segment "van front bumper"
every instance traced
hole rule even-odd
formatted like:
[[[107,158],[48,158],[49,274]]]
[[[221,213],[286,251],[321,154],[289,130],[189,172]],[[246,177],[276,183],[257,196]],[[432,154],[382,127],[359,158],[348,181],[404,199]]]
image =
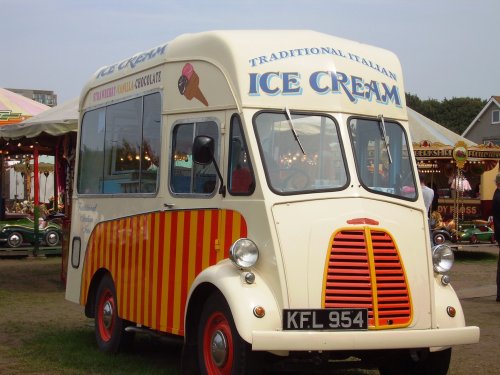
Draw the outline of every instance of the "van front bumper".
[[[469,326],[470,327],[438,329],[418,330],[399,329],[375,331],[370,330],[364,331],[253,331],[252,350],[271,351],[305,351],[360,350],[391,349],[416,348],[446,347],[465,344],[473,344],[479,341],[480,332],[479,327]]]

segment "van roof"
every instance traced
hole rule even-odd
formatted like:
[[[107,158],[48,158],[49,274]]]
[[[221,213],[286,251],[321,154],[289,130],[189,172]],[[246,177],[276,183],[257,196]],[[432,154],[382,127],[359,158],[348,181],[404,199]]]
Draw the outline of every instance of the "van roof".
[[[386,117],[406,119],[403,79],[399,60],[392,52],[376,47],[309,30],[223,30],[181,35],[169,42],[134,55],[119,62],[98,69],[83,90],[82,97],[91,89],[136,72],[166,63],[180,61],[204,61],[216,65],[224,74],[241,105],[258,108],[280,107],[301,108],[373,115],[382,114]]]

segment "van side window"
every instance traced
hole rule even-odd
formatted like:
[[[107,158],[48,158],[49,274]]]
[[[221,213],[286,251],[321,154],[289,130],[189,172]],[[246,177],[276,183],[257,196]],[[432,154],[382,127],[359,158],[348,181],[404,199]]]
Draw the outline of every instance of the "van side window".
[[[171,167],[171,174],[170,183],[171,191],[176,194],[196,194],[211,195],[215,190],[217,179],[216,171],[212,163],[208,165],[200,165],[193,162],[192,151],[193,142],[195,137],[201,135],[206,135],[212,137],[215,141],[215,158],[217,159],[219,144],[218,125],[213,121],[203,121],[199,122],[183,123],[175,126],[173,131],[172,144]]]
[[[78,182],[78,192],[82,194],[110,194],[117,195],[135,193],[152,193],[156,192],[159,180],[157,171],[159,166],[161,144],[161,97],[159,93],[155,93],[117,103],[85,113],[82,123],[81,130],[80,160]]]
[[[106,115],[106,108],[100,108],[95,110],[89,111],[84,114],[81,127],[80,152],[77,186],[78,193],[83,194],[102,194],[104,155],[105,113]]]
[[[245,138],[243,133],[239,116],[234,115],[231,121],[230,134],[229,161],[228,190],[231,195],[248,195],[252,194],[255,188],[255,180]]]

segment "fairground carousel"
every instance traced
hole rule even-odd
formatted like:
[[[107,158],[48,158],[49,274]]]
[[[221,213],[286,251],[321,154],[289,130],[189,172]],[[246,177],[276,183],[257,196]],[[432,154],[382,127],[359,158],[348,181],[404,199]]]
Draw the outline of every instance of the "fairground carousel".
[[[500,147],[491,143],[487,144],[477,144],[456,134],[409,108],[408,113],[413,142],[413,148],[419,172],[426,175],[426,184],[434,190],[435,198],[432,208],[432,222],[447,229],[451,232],[461,230],[470,226],[488,225],[488,219],[491,214],[491,189],[486,189],[484,185],[490,184],[498,170],[498,162],[500,158]]]
[[[61,279],[65,278],[65,266],[69,246],[68,239],[71,211],[72,184],[74,167],[78,110],[78,97],[57,106],[46,110],[37,115],[20,122],[7,124],[0,126],[0,164],[2,168],[0,175],[0,220],[8,221],[26,218],[32,220],[34,236],[36,239],[41,218],[46,219],[51,216],[61,224],[62,256]],[[39,253],[39,241],[34,241],[33,254]],[[53,161],[47,164],[39,159],[43,156]],[[21,181],[18,188],[17,180],[20,175]],[[16,189],[10,188],[13,183]]]

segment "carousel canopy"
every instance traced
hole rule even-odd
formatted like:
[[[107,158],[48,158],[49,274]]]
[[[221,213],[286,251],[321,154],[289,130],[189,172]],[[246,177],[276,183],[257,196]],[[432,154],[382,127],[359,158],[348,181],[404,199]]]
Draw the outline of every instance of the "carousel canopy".
[[[415,156],[418,161],[430,161],[434,163],[441,164],[436,167],[431,167],[434,171],[438,171],[449,165],[454,164],[462,169],[467,163],[474,164],[483,171],[490,170],[495,167],[500,157],[500,146],[492,144],[477,144],[455,133],[411,109],[407,107],[408,118],[410,130],[413,142],[413,148]],[[428,163],[419,164],[419,168],[424,165],[432,165]]]
[[[58,136],[70,132],[76,132],[78,120],[78,98],[75,98],[62,104],[47,110],[20,123],[6,126],[0,128],[0,138],[8,139],[31,138],[37,137],[42,133],[46,133],[53,136]]]
[[[407,109],[410,132],[414,144],[419,145],[423,142],[426,142],[430,144],[436,143],[452,147],[458,142],[461,141],[470,146],[476,145],[475,143],[459,135],[408,107]]]
[[[77,125],[78,123],[78,97],[45,111],[20,123],[0,126],[0,154],[8,155],[31,154],[35,145],[40,153],[48,155],[53,155],[60,136],[69,137],[76,140]]]
[[[0,128],[5,125],[19,123],[33,116],[35,116],[49,109],[50,107],[3,88],[0,88]]]

